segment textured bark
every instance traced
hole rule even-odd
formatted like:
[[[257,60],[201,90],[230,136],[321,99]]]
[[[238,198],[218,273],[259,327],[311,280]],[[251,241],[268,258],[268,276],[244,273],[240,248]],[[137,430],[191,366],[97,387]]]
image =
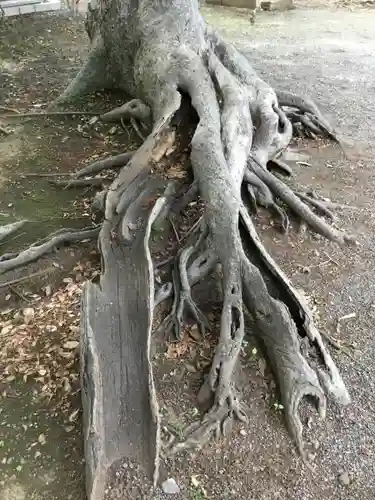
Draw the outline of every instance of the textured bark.
[[[148,183],[135,177],[126,190],[127,202],[123,211],[128,214],[127,222],[135,224],[140,218],[145,222],[134,231],[129,231],[129,227],[118,228],[118,235],[111,234],[112,228],[109,222],[104,223],[100,241],[100,247],[105,267],[99,285],[88,283],[83,297],[81,351],[82,389],[87,492],[90,499],[100,499],[104,497],[106,487],[111,487],[109,475],[115,475],[126,460],[141,465],[149,479],[157,475],[159,433],[158,412],[154,391],[150,355],[150,338],[152,326],[153,294],[153,279],[152,264],[148,248],[148,241],[153,220],[158,209],[158,205],[152,210],[145,208],[144,201],[151,194],[160,193],[163,182]]]
[[[93,40],[92,51],[81,71],[56,103],[62,105],[90,90],[107,86],[121,88],[136,100],[108,114],[107,119],[130,118],[151,128],[151,132],[108,190],[105,200],[105,219],[98,239],[102,255],[103,274],[99,285],[87,285],[83,310],[83,351],[98,361],[89,370],[84,362],[83,369],[90,390],[84,394],[85,435],[89,497],[93,500],[101,499],[109,467],[117,460],[130,457],[139,461],[147,472],[157,460],[157,445],[152,448],[151,441],[157,438],[157,429],[149,352],[150,332],[155,291],[145,229],[133,242],[131,229],[139,209],[140,191],[154,164],[161,160],[173,142],[172,121],[180,113],[176,126],[181,123],[183,96],[188,96],[198,118],[190,143],[190,159],[196,186],[206,206],[204,218],[179,253],[172,282],[156,290],[155,305],[174,293],[174,304],[167,322],[180,336],[184,309],[188,310],[204,329],[206,320],[190,297],[190,288],[219,262],[222,272],[223,301],[220,336],[210,372],[199,394],[199,399],[212,405],[202,421],[188,429],[185,440],[172,446],[170,454],[205,441],[212,435],[229,432],[234,418],[246,419],[236,387],[234,373],[244,334],[244,305],[253,317],[261,340],[279,386],[288,426],[303,457],[304,453],[298,407],[303,396],[312,395],[318,400],[320,411],[324,415],[327,394],[344,404],[349,402],[348,393],[312,321],[312,314],[260,242],[242,197],[244,183],[253,203],[274,209],[286,231],[289,217],[279,204],[279,199],[316,231],[342,245],[351,239],[310,210],[318,204],[297,195],[269,170],[277,168],[290,176],[291,169],[278,159],[289,143],[296,125],[332,138],[336,137],[314,103],[288,93],[277,93],[259,77],[245,58],[203,22],[197,0],[102,0],[97,4],[92,4],[87,24]],[[141,431],[130,440],[129,430],[135,415],[139,415]],[[312,348],[320,361],[316,363],[305,354]]]

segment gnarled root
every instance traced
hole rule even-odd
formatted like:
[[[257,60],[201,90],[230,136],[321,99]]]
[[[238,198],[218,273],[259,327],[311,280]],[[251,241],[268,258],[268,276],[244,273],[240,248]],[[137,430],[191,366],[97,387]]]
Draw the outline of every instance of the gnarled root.
[[[150,108],[146,105],[139,99],[134,99],[129,101],[121,106],[114,109],[106,113],[101,115],[100,119],[104,122],[108,122],[134,119],[142,123],[147,129],[151,124],[151,112]]]
[[[188,283],[190,288],[206,277],[213,268],[217,262],[216,253],[209,249],[204,251],[196,257],[187,269],[187,275]],[[170,298],[173,294],[177,294],[176,285],[175,287],[171,281],[161,286],[156,292],[154,302],[154,307],[156,307],[164,301]]]
[[[337,230],[315,214],[288,186],[279,179],[263,168],[255,159],[251,157],[249,163],[250,170],[258,176],[278,198],[279,198],[297,215],[304,221],[315,231],[328,239],[341,244],[346,243],[356,243],[354,237]]]
[[[230,392],[224,402],[220,405],[216,403],[206,414],[201,422],[194,422],[185,429],[185,434],[187,437],[184,441],[175,443],[175,440],[172,440],[166,450],[167,454],[171,456],[184,450],[192,448],[198,448],[210,440],[213,435],[216,439],[222,436],[226,437],[230,434],[235,420],[243,422],[247,422],[247,416],[243,407],[239,400]]]
[[[312,133],[314,139],[314,136],[322,136],[328,138],[341,145],[341,143],[336,134],[333,128],[328,121],[322,114],[316,104],[310,98],[294,94],[287,91],[278,90],[276,92],[279,104],[281,107],[286,108],[286,114],[293,124],[299,123],[304,127],[305,131]]]
[[[255,320],[259,337],[273,369],[285,410],[287,425],[302,456],[306,459],[302,438],[302,426],[298,413],[299,405],[304,396],[310,395],[315,398],[320,415],[324,417],[326,405],[325,391],[344,404],[350,400],[347,391],[312,322],[310,313],[288,281],[269,256],[260,242],[250,218],[241,200],[240,190],[243,179],[252,190],[255,201],[267,207],[280,209],[275,200],[280,199],[313,228],[328,238],[341,243],[348,242],[350,238],[330,226],[313,212],[292,190],[265,168],[268,162],[280,153],[288,144],[291,136],[291,127],[286,115],[282,112],[272,91],[247,68],[241,74],[237,60],[232,59],[231,49],[220,42],[207,57],[207,68],[196,55],[185,51],[179,55],[183,61],[181,73],[184,88],[188,90],[200,120],[192,141],[191,161],[202,198],[206,201],[209,236],[222,270],[223,304],[219,339],[210,371],[198,395],[200,403],[214,403],[201,422],[196,422],[186,429],[185,440],[172,446],[170,454],[192,446],[201,445],[213,434],[226,434],[234,418],[244,420],[246,416],[238,398],[234,374],[244,334],[243,301]],[[312,359],[304,357],[301,346],[301,337],[307,339],[310,349],[317,349],[320,362],[318,366]],[[252,114],[248,115],[249,95],[253,96],[250,85],[256,89],[257,101],[251,102]],[[242,241],[239,229],[239,216],[244,226],[248,246]],[[252,138],[252,118],[258,124],[255,134]],[[214,83],[214,89],[206,74],[207,69]],[[268,275],[266,282],[258,266]],[[218,109],[217,96],[221,98],[221,110]],[[274,287],[268,289],[269,276]],[[194,79],[200,74],[199,83]],[[291,173],[281,164],[284,171]]]
[[[212,408],[205,417],[201,424],[188,429],[187,440],[172,447],[172,452],[206,441],[212,433],[226,432],[234,417],[246,419],[236,395],[234,373],[244,334],[244,321],[241,276],[241,257],[243,253],[238,224],[240,205],[240,191],[252,140],[252,119],[249,112],[248,94],[245,87],[239,83],[212,52],[207,55],[208,70],[215,84],[215,90],[207,78],[203,78],[204,83],[195,81],[194,75],[206,74],[206,70],[195,54],[183,53],[183,81],[192,98],[192,102],[201,119],[192,141],[192,165],[202,196],[208,207],[207,221],[214,249],[221,264],[223,276],[223,303],[219,341],[208,377],[199,394],[201,402],[214,401]],[[261,124],[261,132],[255,136],[254,154],[267,163],[269,149],[272,155],[289,142],[290,131],[272,93],[260,81],[261,97],[255,112]],[[268,196],[269,191],[261,180],[256,183],[255,176],[249,176],[249,180]],[[220,116],[216,95],[219,91],[223,102]],[[225,157],[220,145],[224,145]]]
[[[206,330],[210,329],[208,321],[192,299],[190,283],[194,280],[194,267],[190,269],[190,275],[189,277],[188,264],[189,260],[193,253],[199,250],[205,236],[205,227],[203,227],[200,235],[194,244],[189,244],[179,252],[177,259],[177,265],[172,271],[173,285],[169,284],[165,285],[158,290],[158,294],[155,298],[155,305],[159,305],[163,301],[167,299],[173,289],[174,295],[174,299],[171,312],[162,323],[158,329],[158,332],[162,332],[168,335],[173,330],[174,336],[177,340],[181,340],[182,336],[182,330],[184,319],[184,315],[186,311],[190,312],[200,328],[202,335],[204,335]],[[197,258],[192,265],[200,267],[201,274],[208,271],[208,266],[202,273],[202,266],[206,263],[204,262],[199,266],[199,262]]]
[[[202,420],[187,429],[185,441],[174,445],[172,452],[206,442],[211,435],[228,432],[234,418],[245,419],[235,381],[235,371],[244,335],[244,304],[254,319],[258,334],[278,383],[289,429],[303,457],[302,428],[298,413],[300,401],[306,395],[315,396],[322,416],[325,411],[325,392],[345,404],[350,400],[345,387],[313,323],[311,314],[297,293],[263,247],[241,198],[241,189],[244,181],[255,205],[260,204],[277,212],[284,228],[288,229],[288,218],[279,205],[280,200],[313,229],[328,238],[341,244],[351,239],[310,210],[321,208],[318,204],[295,193],[269,170],[277,168],[288,175],[292,173],[290,168],[278,159],[291,140],[293,131],[292,121],[301,123],[313,135],[318,133],[335,138],[333,130],[312,102],[281,92],[277,95],[269,85],[259,78],[247,59],[240,55],[236,49],[206,27],[196,7],[190,5],[191,23],[187,28],[184,8],[176,28],[184,27],[174,37],[170,48],[170,34],[164,39],[161,31],[153,30],[153,40],[145,40],[135,57],[133,91],[143,101],[125,105],[107,114],[107,119],[121,119],[138,113],[137,120],[145,124],[152,114],[154,128],[106,193],[105,214],[106,223],[119,216],[124,243],[130,238],[129,223],[134,223],[134,215],[127,205],[134,178],[140,182],[151,172],[152,162],[157,162],[167,150],[167,142],[161,139],[174,115],[181,107],[181,92],[188,95],[199,119],[191,143],[191,163],[194,175],[193,196],[197,188],[207,208],[204,217],[208,234],[204,233],[205,247],[201,248],[202,238],[190,239],[178,255],[178,264],[173,271],[173,282],[162,286],[155,295],[154,306],[174,294],[172,312],[166,322],[174,326],[176,338],[180,338],[184,309],[188,308],[199,324],[206,327],[205,320],[191,298],[190,287],[217,264],[221,265],[223,302],[219,338],[210,371],[199,393],[199,400],[212,406]],[[319,363],[302,351],[301,339],[318,355]],[[67,94],[77,95],[80,89],[73,86]],[[97,172],[99,167],[90,166],[86,171]],[[139,15],[136,22],[150,21]],[[188,197],[175,207],[178,212]]]

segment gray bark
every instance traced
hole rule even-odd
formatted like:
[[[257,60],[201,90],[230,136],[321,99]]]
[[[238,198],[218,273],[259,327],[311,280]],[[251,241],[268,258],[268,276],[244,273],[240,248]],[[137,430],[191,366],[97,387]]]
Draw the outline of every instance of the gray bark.
[[[132,242],[128,226],[138,211],[133,187],[143,182],[151,170],[152,162],[160,161],[174,139],[169,124],[181,107],[182,93],[188,94],[199,119],[192,138],[190,158],[195,180],[206,207],[203,229],[204,237],[181,250],[175,281],[156,293],[156,303],[169,296],[175,284],[175,315],[180,326],[184,304],[202,324],[200,312],[191,300],[190,287],[218,261],[221,265],[223,300],[220,337],[209,375],[200,392],[199,399],[214,402],[201,423],[190,428],[183,443],[174,443],[170,453],[204,442],[213,433],[227,433],[234,418],[246,419],[237,391],[234,374],[244,334],[244,304],[253,317],[279,386],[288,426],[301,454],[305,458],[298,409],[301,399],[307,395],[315,396],[324,415],[326,393],[345,404],[350,400],[343,382],[312,321],[312,314],[261,244],[241,196],[241,184],[246,181],[254,200],[274,209],[283,220],[283,227],[288,228],[288,218],[276,201],[280,199],[309,224],[312,229],[341,244],[351,240],[344,233],[331,227],[314,213],[306,203],[267,169],[268,162],[277,159],[292,138],[293,126],[283,105],[303,117],[305,113],[322,134],[332,131],[313,103],[289,94],[277,94],[267,83],[260,79],[247,60],[205,24],[200,14],[198,0],[101,0],[92,10],[91,18],[101,21],[89,31],[95,34],[91,53],[85,65],[57,102],[63,104],[94,88],[111,85],[122,89],[145,105],[135,111],[135,118],[151,116],[152,129],[145,142],[119,174],[106,195],[105,220],[99,238],[103,262],[103,272],[100,285],[88,285],[83,306],[83,351],[98,361],[95,368],[83,369],[94,396],[84,393],[89,499],[99,500],[109,467],[115,461],[130,456],[146,464],[145,470],[157,461],[157,446],[150,443],[158,437],[155,423],[151,424],[155,411],[149,355],[149,341],[154,289],[145,232]],[[309,347],[318,348],[320,363],[315,366],[301,348],[307,343]],[[196,262],[188,266],[189,256],[198,249],[205,255],[202,268]],[[130,440],[129,427],[133,425],[135,415],[139,418],[139,433]],[[115,244],[111,238],[113,230],[116,235]]]
[[[110,487],[110,472],[115,475],[125,461],[142,465],[142,471],[149,479],[157,476],[159,420],[150,360],[150,338],[152,326],[153,280],[152,264],[148,248],[151,227],[158,205],[151,210],[145,209],[142,202],[152,193],[159,192],[164,183],[155,181],[151,184],[135,179],[127,188],[128,203],[125,209],[134,228],[140,217],[145,222],[135,230],[120,229],[122,225],[119,217],[118,235],[114,235],[112,225],[108,222],[104,223],[100,239],[100,248],[105,265],[99,284],[87,283],[84,293],[82,308],[81,364],[85,454],[86,464],[86,481],[88,498],[94,500],[104,498],[105,489]],[[121,243],[127,239],[127,245]]]

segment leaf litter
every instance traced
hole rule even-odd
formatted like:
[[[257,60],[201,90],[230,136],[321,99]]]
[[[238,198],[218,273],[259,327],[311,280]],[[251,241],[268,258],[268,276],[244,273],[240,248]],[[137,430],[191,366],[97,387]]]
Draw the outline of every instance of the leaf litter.
[[[92,262],[77,264],[73,270],[74,277],[64,277],[61,287],[54,292],[48,284],[44,289],[43,295],[31,294],[26,295],[29,300],[26,307],[18,309],[12,308],[0,310],[0,376],[2,381],[9,383],[18,379],[22,379],[24,383],[33,382],[33,397],[53,401],[64,412],[69,414],[68,419],[70,423],[74,423],[78,416],[78,410],[72,411],[71,405],[72,397],[80,391],[79,376],[79,359],[80,311],[81,297],[85,281],[96,277],[99,273],[93,266]],[[2,397],[7,397],[7,388],[2,387]]]

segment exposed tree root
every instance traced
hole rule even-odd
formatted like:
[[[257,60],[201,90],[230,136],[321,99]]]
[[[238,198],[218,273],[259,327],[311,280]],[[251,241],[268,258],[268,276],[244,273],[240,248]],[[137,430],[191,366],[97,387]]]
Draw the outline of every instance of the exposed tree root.
[[[284,183],[269,172],[261,167],[261,165],[252,158],[250,160],[249,167],[287,206],[314,230],[328,239],[341,244],[348,243],[356,244],[354,237],[337,230],[328,224],[322,219],[312,212],[308,206],[300,200],[298,196]]]
[[[0,275],[6,272],[27,264],[36,260],[61,245],[68,243],[75,243],[80,241],[93,239],[99,234],[100,226],[96,226],[77,231],[70,229],[66,229],[52,234],[46,238],[44,242],[38,243],[38,242],[32,245],[27,249],[22,251],[17,255],[5,260],[0,260]]]
[[[277,91],[277,97],[280,106],[299,110],[297,112],[293,111],[287,113],[288,118],[290,118],[292,122],[299,121],[308,130],[317,136],[322,135],[342,146],[341,142],[338,138],[334,130],[330,124],[313,101],[308,97],[301,96],[285,91]]]
[[[77,178],[93,175],[101,172],[105,170],[117,168],[121,168],[127,164],[134,154],[134,152],[127,152],[99,160],[91,164],[84,167],[75,173]]]
[[[315,116],[322,124],[329,131],[334,132],[331,126],[329,123],[324,117],[316,105],[309,97],[305,97],[286,91],[277,90],[276,93],[279,105],[283,107],[294,108],[298,110],[303,113],[308,113],[312,116]]]
[[[96,177],[89,179],[82,179],[60,180],[49,180],[49,183],[53,185],[58,187],[69,188],[94,187],[101,187],[105,184],[106,180],[105,178]]]
[[[275,170],[280,172],[284,175],[288,176],[289,177],[293,176],[293,171],[290,166],[281,160],[279,159],[274,158],[268,162],[267,166],[270,171]]]
[[[245,264],[243,271],[243,276],[245,293],[244,298],[247,307],[256,319],[259,326],[259,333],[277,380],[285,409],[288,426],[296,441],[299,450],[304,457],[302,438],[302,426],[298,416],[298,409],[299,403],[303,396],[310,394],[317,398],[320,412],[324,416],[325,406],[324,390],[339,403],[347,404],[351,401],[344,384],[332,359],[324,345],[322,339],[313,322],[312,314],[304,300],[290,283],[288,279],[265,249],[258,236],[254,226],[245,209],[242,209],[241,215],[249,237],[249,251],[253,255],[257,255],[258,262],[271,279],[273,286],[268,290],[263,286],[264,296],[261,302],[259,296],[260,284],[254,288],[254,272],[260,280],[260,274],[256,267]],[[311,356],[308,361],[313,364],[314,371],[300,352],[300,342],[297,333],[302,340],[307,339],[310,347],[315,351],[315,356]],[[253,309],[261,303],[265,309],[258,312]],[[278,333],[275,337],[274,329],[277,324]],[[267,311],[267,302],[271,310]]]
[[[140,148],[131,156],[120,155],[96,162],[79,171],[77,177],[95,174],[107,168],[116,168],[129,162],[102,197],[105,219],[99,238],[105,276],[109,254],[116,248],[116,258],[121,259],[121,250],[131,244],[140,223],[135,216],[147,193],[146,178],[170,152],[175,136],[170,125],[181,126],[182,98],[191,103],[198,121],[192,137],[190,157],[195,182],[183,196],[171,196],[159,217],[165,218],[170,213],[178,214],[198,193],[205,204],[204,216],[178,253],[172,276],[172,281],[151,292],[154,297],[153,308],[173,295],[172,311],[159,328],[166,330],[173,328],[176,339],[181,338],[185,311],[190,313],[203,331],[210,325],[191,298],[191,287],[210,272],[217,263],[221,266],[223,300],[219,339],[208,375],[199,393],[199,400],[211,408],[201,421],[188,428],[183,443],[173,443],[170,453],[205,443],[212,435],[227,434],[234,419],[245,420],[246,416],[236,387],[235,372],[244,335],[244,306],[254,318],[258,335],[278,384],[288,427],[302,456],[306,459],[302,439],[302,426],[298,413],[300,402],[306,396],[314,396],[320,414],[324,417],[327,394],[344,405],[350,401],[347,390],[313,322],[311,313],[301,297],[262,245],[242,198],[242,189],[244,185],[255,207],[259,204],[277,213],[284,231],[288,229],[288,218],[279,201],[293,212],[313,230],[340,244],[352,242],[353,238],[332,226],[309,207],[332,219],[334,214],[318,200],[295,192],[271,172],[277,170],[288,176],[292,176],[292,169],[279,159],[291,140],[294,126],[298,121],[311,136],[320,135],[337,140],[333,129],[312,101],[286,92],[275,92],[267,83],[260,79],[248,61],[236,49],[207,27],[200,16],[196,0],[174,0],[162,6],[156,21],[150,17],[149,7],[133,9],[117,34],[124,51],[111,51],[113,24],[100,26],[102,36],[93,49],[83,68],[57,103],[65,103],[104,84],[109,85],[108,75],[113,75],[112,85],[126,90],[136,99],[102,116],[105,121],[131,119],[152,129]],[[136,32],[139,36],[135,45],[129,43]],[[110,60],[112,72],[102,73]]]
[[[19,112],[19,111],[13,108],[11,108],[4,106],[0,106],[0,111],[3,111],[10,112],[18,114]]]
[[[6,226],[0,226],[0,242],[2,241],[23,227],[27,222],[26,220],[22,220],[22,221],[17,222],[5,225]]]
[[[315,199],[309,196],[302,193],[296,193],[297,196],[303,201],[315,208],[320,214],[325,216],[329,218],[333,221],[335,221],[336,217],[334,213],[328,208],[324,202]]]
[[[199,254],[193,261],[187,269],[187,277],[190,288],[205,278],[215,266],[217,262],[217,257],[215,253],[212,249],[208,249]],[[154,302],[155,307],[164,301],[168,299],[175,293],[173,283],[171,282],[167,282],[160,287],[156,292]],[[168,259],[169,263],[172,260]]]
[[[214,248],[222,267],[224,301],[219,342],[208,377],[201,389],[199,399],[208,401],[214,396],[214,405],[200,424],[187,429],[186,439],[172,447],[171,453],[206,442],[212,434],[225,433],[233,418],[245,418],[234,387],[233,374],[243,336],[242,299],[256,321],[261,339],[279,385],[281,396],[285,409],[288,427],[302,456],[306,459],[302,439],[302,426],[298,414],[299,403],[305,395],[315,396],[320,414],[324,416],[326,403],[324,391],[319,382],[318,373],[325,388],[344,404],[349,398],[340,377],[315,328],[311,326],[311,315],[285,277],[265,251],[259,240],[242,204],[238,204],[240,187],[243,179],[257,191],[256,199],[268,207],[276,206],[273,196],[277,196],[314,229],[330,239],[342,243],[352,240],[327,224],[317,216],[283,183],[261,166],[286,146],[290,139],[290,129],[286,124],[286,118],[278,109],[270,91],[264,91],[264,98],[270,107],[259,110],[261,118],[265,117],[262,133],[254,137],[251,155],[246,137],[251,138],[251,122],[241,101],[246,98],[237,82],[214,57],[208,55],[208,67],[222,100],[221,119],[215,116],[215,100],[210,100],[211,90],[201,75],[199,91],[192,75],[203,73],[204,69],[196,70],[196,58],[184,55],[184,69],[192,65],[188,78],[184,75],[184,85],[189,91],[193,104],[199,115],[200,121],[192,141],[192,165],[201,193],[207,204],[209,212],[206,219]],[[256,250],[261,256],[278,289],[286,290],[290,296],[282,301],[272,297],[257,266],[251,263],[242,246],[238,231],[238,218],[240,211],[242,218],[247,216],[247,225],[252,243],[257,242]],[[304,319],[305,331],[301,332],[318,350],[328,374],[319,366],[311,368],[301,352],[297,326],[301,326],[301,315]],[[222,140],[228,171],[223,165],[215,140]],[[222,123],[219,138],[212,133],[213,123]],[[181,295],[181,291],[174,279],[175,294]],[[175,312],[179,299],[175,297],[172,316]],[[276,114],[276,122],[270,119],[270,112]],[[248,160],[250,171],[245,171]]]
[[[177,265],[173,271],[172,275],[173,279],[173,284],[168,283],[159,289],[155,297],[155,306],[168,299],[173,289],[174,293],[174,300],[171,312],[165,319],[158,330],[169,334],[173,330],[174,336],[177,340],[181,340],[185,312],[189,311],[197,323],[203,336],[206,330],[210,329],[209,322],[194,302],[191,296],[191,283],[195,284],[198,278],[209,271],[209,266],[214,264],[208,253],[205,261],[195,259],[191,267],[188,269],[188,263],[191,256],[198,251],[203,242],[205,231],[203,227],[203,231],[194,244],[189,243],[182,249],[177,258]]]
[[[120,119],[135,119],[149,126],[151,125],[151,109],[140,100],[138,99],[134,99],[119,107],[112,110],[100,116],[101,121],[106,122],[117,122],[122,120]]]
[[[39,178],[60,177],[70,177],[73,175],[69,172],[62,173],[58,172],[52,172],[46,173],[42,172],[28,173],[23,172],[18,174],[20,177],[25,178],[29,177],[34,178]]]

